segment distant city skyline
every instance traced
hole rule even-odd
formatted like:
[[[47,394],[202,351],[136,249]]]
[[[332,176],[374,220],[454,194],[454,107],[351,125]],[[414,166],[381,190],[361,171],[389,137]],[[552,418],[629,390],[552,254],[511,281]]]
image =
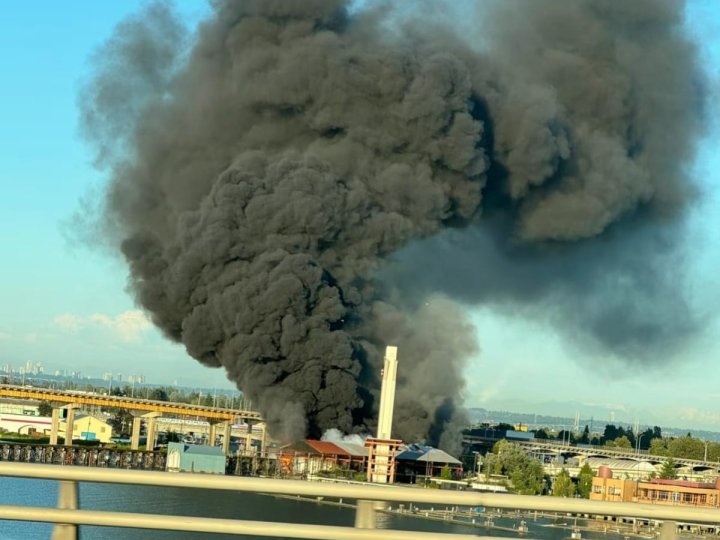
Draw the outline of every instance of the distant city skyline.
[[[0,202],[0,245],[3,255],[0,315],[0,365],[19,366],[42,364],[46,372],[64,369],[101,376],[107,372],[143,375],[148,382],[235,389],[222,370],[208,368],[189,357],[182,346],[166,340],[128,294],[127,269],[118,255],[85,247],[72,223],[76,212],[102,185],[106,174],[93,168],[91,152],[78,135],[78,89],[88,76],[93,52],[109,37],[115,24],[141,7],[143,1],[111,2],[76,0],[69,3],[17,3],[6,7],[0,26],[0,69],[5,75],[0,92],[0,145],[0,182],[4,188]],[[707,109],[709,130],[691,170],[700,181],[702,196],[689,221],[686,256],[692,280],[691,298],[707,321],[705,332],[677,357],[631,365],[566,340],[547,322],[492,308],[473,308],[470,314],[477,329],[481,352],[466,367],[465,405],[507,409],[519,412],[564,411],[590,416],[586,411],[603,411],[646,424],[685,425],[692,429],[720,429],[720,362],[720,325],[715,313],[720,291],[717,269],[720,265],[720,196],[720,163],[717,100],[720,74],[720,1],[690,0],[687,25],[700,44],[714,99]],[[192,24],[208,11],[206,2],[194,0],[177,4],[183,18]],[[402,372],[402,349],[398,368]]]

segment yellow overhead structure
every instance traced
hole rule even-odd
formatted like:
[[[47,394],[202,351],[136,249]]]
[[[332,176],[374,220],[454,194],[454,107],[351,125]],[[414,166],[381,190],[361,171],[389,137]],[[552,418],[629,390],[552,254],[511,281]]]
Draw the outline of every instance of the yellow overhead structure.
[[[234,422],[238,419],[247,421],[248,420],[263,421],[260,413],[254,411],[240,410],[144,399],[96,394],[89,392],[65,390],[59,390],[11,385],[0,385],[0,398],[8,398],[57,402],[68,404],[87,405],[116,408],[123,408],[132,411],[155,412],[185,416],[197,416],[205,418]]]

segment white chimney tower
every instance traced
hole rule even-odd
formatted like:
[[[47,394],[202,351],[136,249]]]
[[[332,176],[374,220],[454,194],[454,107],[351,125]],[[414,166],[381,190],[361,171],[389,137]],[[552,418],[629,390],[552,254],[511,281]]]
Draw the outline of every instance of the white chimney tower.
[[[384,366],[382,374],[382,381],[377,436],[378,439],[391,439],[392,426],[397,376],[397,347],[393,346],[387,346],[384,361]]]
[[[392,439],[392,427],[398,364],[397,359],[397,346],[387,346],[384,360],[377,433],[377,438],[366,438],[365,445],[368,449],[368,465],[367,474],[369,482],[382,483],[393,483],[395,475],[395,455],[401,444],[400,440]]]

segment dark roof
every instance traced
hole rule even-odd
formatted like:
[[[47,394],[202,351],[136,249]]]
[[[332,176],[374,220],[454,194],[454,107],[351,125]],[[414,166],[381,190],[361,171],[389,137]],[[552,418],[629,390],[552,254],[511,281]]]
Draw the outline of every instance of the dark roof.
[[[396,460],[403,461],[415,461],[461,465],[461,462],[452,456],[441,450],[428,446],[416,444],[408,445],[408,446],[405,450],[401,452],[396,456]]]

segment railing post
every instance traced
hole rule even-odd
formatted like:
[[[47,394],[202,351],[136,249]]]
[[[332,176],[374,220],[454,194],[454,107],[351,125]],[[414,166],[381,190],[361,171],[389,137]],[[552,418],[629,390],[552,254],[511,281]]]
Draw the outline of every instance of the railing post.
[[[355,528],[375,529],[376,527],[375,502],[366,500],[358,500],[357,503],[355,523]]]
[[[59,481],[58,502],[58,508],[63,509],[78,509],[78,489],[76,481]],[[53,529],[52,540],[77,540],[77,526],[73,524],[57,524]]]
[[[659,540],[676,540],[677,536],[677,523],[674,521],[663,521],[660,532]]]

